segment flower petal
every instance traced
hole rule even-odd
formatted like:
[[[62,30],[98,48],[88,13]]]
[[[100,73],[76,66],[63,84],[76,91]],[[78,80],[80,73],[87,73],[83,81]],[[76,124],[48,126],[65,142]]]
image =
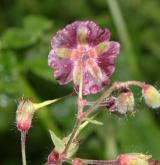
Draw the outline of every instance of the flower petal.
[[[105,41],[100,43],[93,48],[95,49],[97,56],[98,56],[108,51],[109,47],[109,42],[107,41]]]
[[[89,29],[89,33],[87,38],[88,42],[91,46],[94,46],[100,43],[101,42],[105,41],[109,41],[110,37],[110,33],[108,29],[107,28],[103,29],[99,29],[101,28],[94,23],[95,22],[89,21],[87,23],[87,28]]]
[[[117,42],[108,42],[110,43],[109,46],[108,51],[104,53],[98,57],[98,64],[101,69],[101,71],[102,69],[109,78],[113,73],[115,69],[114,62],[114,60],[117,56],[119,52],[120,46],[121,45]]]
[[[89,71],[93,77],[100,81],[104,79],[103,78],[102,76],[103,76],[101,71],[99,67],[96,62],[92,59],[88,59],[86,64]]]
[[[84,25],[80,25],[77,29],[77,40],[78,44],[86,44],[87,42],[87,36],[88,30]]]
[[[120,44],[118,42],[110,41],[109,44],[108,51],[104,52],[105,53],[101,55],[105,56],[109,56],[113,58],[116,58],[119,53],[120,49]]]
[[[58,57],[65,58],[69,59],[71,57],[72,53],[72,49],[66,48],[58,48],[58,50],[57,48],[55,52]]]
[[[88,70],[85,70],[84,76],[83,87],[83,95],[94,94],[95,94],[103,90],[105,86],[109,83],[109,79],[104,73],[103,75],[103,79],[102,81],[98,81],[95,77],[94,78]],[[76,85],[75,88],[75,89],[78,93],[79,87],[79,85]]]
[[[79,61],[74,64],[73,75],[73,81],[75,85],[79,85],[80,81],[81,70],[82,66],[81,67],[82,63]]]
[[[51,45],[53,49],[60,48],[76,48],[77,44],[76,37],[77,28],[79,25],[79,21],[77,21],[73,23],[69,25],[68,25],[63,29],[57,32],[55,36],[52,38]]]
[[[54,50],[52,49],[49,54],[48,60],[48,64],[54,71],[54,75],[56,79],[57,81],[58,79],[59,84],[63,85],[66,84],[72,80],[73,64],[73,62],[71,60],[57,57],[55,54]]]

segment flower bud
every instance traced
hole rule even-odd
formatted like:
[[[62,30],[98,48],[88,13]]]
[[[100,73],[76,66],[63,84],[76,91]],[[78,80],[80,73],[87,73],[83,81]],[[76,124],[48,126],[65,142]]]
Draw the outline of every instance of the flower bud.
[[[112,96],[113,97],[108,98],[103,102],[100,104],[103,105],[107,108],[109,112],[117,112],[117,98]]]
[[[59,153],[55,150],[53,150],[49,155],[47,161],[48,162],[43,165],[56,165],[59,159]]]
[[[145,102],[149,107],[154,108],[155,108],[155,109],[160,107],[160,94],[156,88],[155,88],[151,85],[144,85],[143,89],[142,90],[142,94],[144,98]]]
[[[34,108],[33,103],[29,100],[24,100],[20,101],[16,114],[16,118],[17,128],[22,132],[27,132],[28,130],[31,126],[31,124],[34,112]]]
[[[33,103],[29,100],[21,100],[18,106],[18,108],[16,114],[16,119],[17,127],[20,131],[25,132],[27,132],[31,126],[31,124],[34,112],[35,112],[39,109],[43,107],[53,103],[63,98],[62,96],[61,98],[53,99],[54,100],[49,100],[39,103]]]
[[[120,93],[117,99],[117,111],[118,111],[117,113],[121,115],[124,115],[128,113],[133,113],[135,111],[134,106],[134,98],[133,94],[131,90],[127,88],[122,88],[124,89],[121,89]]]
[[[129,113],[133,113],[135,111],[134,106],[134,98],[133,94],[131,90],[127,88],[122,88],[118,97],[116,98],[117,97],[112,97],[108,98],[100,104],[102,105],[100,106],[106,106],[106,107],[110,113],[111,112],[112,112],[118,115],[122,116]]]
[[[150,165],[149,161],[150,161],[151,156],[150,155],[146,155],[138,153],[132,153],[128,154],[122,154],[118,157],[117,162],[118,165]]]

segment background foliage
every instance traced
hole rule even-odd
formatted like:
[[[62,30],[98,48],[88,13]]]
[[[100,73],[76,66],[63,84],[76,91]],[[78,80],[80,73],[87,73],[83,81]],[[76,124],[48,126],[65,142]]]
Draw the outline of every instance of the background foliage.
[[[72,92],[72,85],[63,86],[59,86],[55,80],[52,71],[47,65],[47,56],[50,49],[50,41],[55,32],[67,24],[77,20],[92,20],[102,27],[108,27],[112,33],[112,40],[117,40],[121,42],[121,53],[116,62],[117,68],[111,82],[135,79],[148,82],[160,88],[160,45],[160,15],[159,10],[160,4],[160,0],[75,0],[34,0],[30,1],[26,0],[1,0],[0,3],[0,165],[21,165],[20,135],[15,126],[15,113],[17,106],[18,99],[22,97],[30,98],[35,102],[54,98],[65,95]],[[84,158],[105,159],[114,159],[119,153],[126,152],[140,152],[152,154],[155,159],[160,159],[160,114],[156,111],[150,111],[144,104],[142,100],[140,90],[134,89],[135,92],[137,112],[135,117],[120,119],[107,113],[104,113],[98,117],[105,123],[104,126],[90,126],[81,133],[81,145],[77,155]],[[76,104],[75,97],[71,97],[41,110],[34,119],[33,126],[29,131],[27,139],[27,156],[28,164],[40,165],[44,163],[47,156],[53,147],[49,134],[48,129],[52,130],[62,137],[68,134],[72,128],[76,110]],[[98,96],[90,96],[89,99],[94,99]]]

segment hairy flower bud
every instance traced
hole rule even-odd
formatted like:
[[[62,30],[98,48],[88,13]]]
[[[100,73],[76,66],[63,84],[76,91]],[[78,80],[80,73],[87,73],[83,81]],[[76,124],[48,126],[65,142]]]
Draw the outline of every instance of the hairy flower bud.
[[[143,89],[142,90],[142,94],[144,98],[145,102],[149,107],[154,108],[159,108],[160,106],[160,92],[155,88],[151,85],[144,85]]]
[[[63,98],[62,96],[61,98],[53,99],[54,100],[49,100],[39,103],[34,103],[29,100],[21,100],[18,106],[18,108],[16,114],[16,119],[17,127],[20,131],[25,132],[27,132],[31,126],[31,124],[34,112],[35,112],[39,109],[43,107],[53,103]]]
[[[135,111],[134,104],[134,98],[133,94],[131,90],[127,88],[122,88],[120,91],[120,93],[118,97],[117,98],[112,96],[113,97],[108,98],[101,103],[101,106],[106,106],[106,107],[110,113],[111,112],[112,112],[120,116],[126,115],[127,114],[131,114]]]
[[[131,90],[127,88],[122,88],[120,92],[119,96],[112,101],[112,105],[109,109],[109,111],[114,112],[119,115],[122,116],[127,114],[131,114],[135,111],[134,106],[134,98],[133,94]]]
[[[133,94],[131,90],[127,88],[122,88],[124,89],[121,89],[120,93],[117,99],[117,106],[118,112],[120,115],[124,115],[128,113],[133,113],[135,109],[134,108],[134,98]]]
[[[17,128],[22,132],[27,132],[28,130],[31,126],[31,124],[34,112],[34,108],[33,103],[29,100],[24,100],[20,101],[16,114],[16,118]]]
[[[117,162],[118,165],[150,165],[149,161],[150,161],[151,156],[150,155],[146,155],[138,153],[132,153],[128,154],[122,154],[118,157]]]

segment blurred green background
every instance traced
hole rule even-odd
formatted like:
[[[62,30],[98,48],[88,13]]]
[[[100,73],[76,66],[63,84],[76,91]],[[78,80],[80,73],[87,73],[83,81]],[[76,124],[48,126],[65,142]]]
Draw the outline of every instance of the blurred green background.
[[[16,129],[15,118],[15,113],[17,108],[18,100],[23,97],[32,99],[35,103],[44,100],[51,99],[62,96],[72,92],[72,85],[59,86],[53,76],[53,72],[47,65],[47,59],[50,48],[50,40],[57,30],[76,20],[92,20],[102,27],[108,27],[112,33],[111,40],[115,40],[121,42],[121,51],[120,55],[116,60],[117,69],[112,78],[112,82],[117,81],[131,80],[133,79],[148,82],[160,89],[160,9],[160,0],[59,0],[1,0],[0,3],[0,165],[21,165],[20,134]],[[132,88],[135,92],[136,106],[137,112],[135,117],[130,117],[122,119],[104,112],[98,118],[104,122],[104,126],[89,125],[80,135],[81,143],[77,156],[85,158],[102,159],[114,159],[118,154],[126,152],[142,152],[146,154],[152,154],[155,159],[160,159],[160,115],[157,111],[148,109],[145,105],[141,96],[141,91],[136,88]],[[65,136],[71,131],[75,117],[76,109],[76,97],[69,97],[53,105],[42,109],[35,115],[32,126],[27,137],[27,160],[29,165],[39,165],[44,163],[49,153],[54,146],[49,135],[48,129],[52,129],[55,133],[61,137]],[[99,96],[89,96],[89,99],[93,100]]]

